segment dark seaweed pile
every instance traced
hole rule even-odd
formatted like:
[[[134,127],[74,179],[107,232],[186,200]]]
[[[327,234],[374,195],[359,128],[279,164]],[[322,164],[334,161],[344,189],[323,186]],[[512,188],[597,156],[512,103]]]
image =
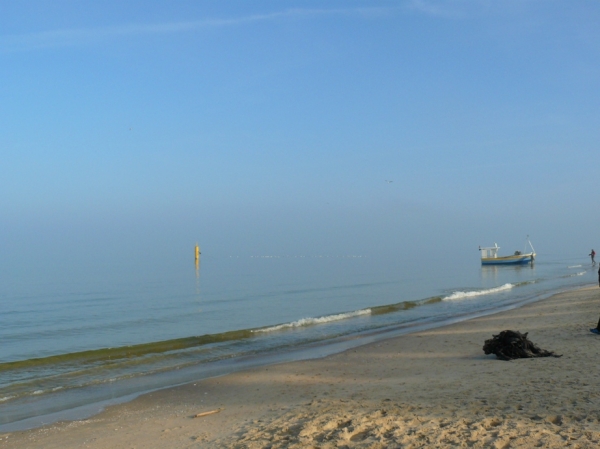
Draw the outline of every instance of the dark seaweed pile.
[[[546,357],[562,357],[551,351],[544,350],[538,347],[527,338],[528,333],[521,334],[517,331],[506,330],[495,336],[491,339],[486,340],[483,347],[485,354],[495,354],[499,359],[508,361],[519,358]]]

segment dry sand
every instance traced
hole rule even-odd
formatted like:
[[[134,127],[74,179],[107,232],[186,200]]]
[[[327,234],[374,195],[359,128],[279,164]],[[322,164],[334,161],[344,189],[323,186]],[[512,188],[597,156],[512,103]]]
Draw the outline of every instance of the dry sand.
[[[600,443],[600,337],[588,332],[595,325],[600,311],[600,289],[594,287],[563,293],[521,308],[444,327],[394,338],[321,359],[263,367],[148,394],[128,403],[115,406],[89,419],[52,425],[28,431],[0,434],[0,448],[225,448],[410,448],[423,447],[522,448],[545,447],[598,448]],[[483,342],[504,329],[529,332],[529,339],[542,348],[563,354],[562,358],[519,359],[508,363],[482,352]],[[215,410],[220,412],[200,417],[194,415]]]

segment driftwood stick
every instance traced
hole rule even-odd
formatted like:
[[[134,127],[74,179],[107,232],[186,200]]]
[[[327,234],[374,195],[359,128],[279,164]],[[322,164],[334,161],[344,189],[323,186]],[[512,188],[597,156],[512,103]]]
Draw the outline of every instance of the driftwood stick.
[[[218,413],[222,410],[220,409],[217,409],[200,413],[199,413],[193,416],[193,418],[198,418],[214,414]]]

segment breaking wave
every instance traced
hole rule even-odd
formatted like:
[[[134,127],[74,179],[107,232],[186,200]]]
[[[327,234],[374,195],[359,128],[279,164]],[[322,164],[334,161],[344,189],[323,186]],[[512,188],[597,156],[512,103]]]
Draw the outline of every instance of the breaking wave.
[[[501,286],[489,289],[469,291],[457,291],[443,298],[443,300],[458,300],[473,297],[484,295],[492,294],[511,289],[515,287],[515,284],[507,283]]]
[[[278,331],[284,329],[304,327],[318,324],[322,324],[361,316],[370,315],[371,313],[371,309],[364,309],[346,313],[337,314],[314,318],[305,318],[295,321],[265,328],[252,330],[253,333]]]

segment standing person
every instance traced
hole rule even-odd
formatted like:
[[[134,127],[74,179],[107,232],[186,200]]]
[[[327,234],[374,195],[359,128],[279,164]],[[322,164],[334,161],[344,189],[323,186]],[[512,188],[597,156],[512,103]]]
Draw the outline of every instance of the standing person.
[[[596,328],[594,328],[590,329],[591,332],[596,334],[600,335],[600,318],[599,320]],[[600,284],[600,266],[598,271],[599,281],[599,286]]]
[[[596,254],[594,250],[592,249],[590,254],[588,255],[591,256],[592,264],[595,264],[595,254]]]

